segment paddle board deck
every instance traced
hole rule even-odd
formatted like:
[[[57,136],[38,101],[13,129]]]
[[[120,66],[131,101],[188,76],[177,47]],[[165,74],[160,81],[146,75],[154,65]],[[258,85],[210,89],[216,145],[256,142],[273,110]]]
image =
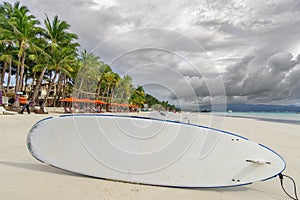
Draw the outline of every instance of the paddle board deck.
[[[61,169],[93,177],[145,184],[176,187],[189,187],[198,188],[225,187],[245,185],[258,181],[263,181],[275,177],[285,169],[285,162],[279,155],[269,148],[251,141],[241,136],[231,133],[202,126],[172,121],[140,117],[107,115],[94,115],[65,115],[47,118],[36,123],[28,133],[27,141],[29,152],[38,160]]]

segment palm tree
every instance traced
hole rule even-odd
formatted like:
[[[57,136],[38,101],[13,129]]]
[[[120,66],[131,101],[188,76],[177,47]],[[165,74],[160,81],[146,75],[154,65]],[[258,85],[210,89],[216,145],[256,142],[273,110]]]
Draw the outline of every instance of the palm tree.
[[[2,89],[4,82],[5,74],[7,70],[7,64],[8,66],[8,71],[7,90],[10,85],[12,66],[12,42],[10,41],[10,37],[12,37],[6,30],[8,27],[7,20],[11,14],[12,12],[12,8],[10,4],[4,3],[4,4],[0,6],[0,55],[0,59],[3,63],[2,75],[1,73],[0,76],[0,90]]]
[[[104,73],[102,79],[102,83],[101,88],[103,92],[102,91],[102,95],[106,97],[106,98],[110,98],[111,92],[113,88],[117,82],[117,79],[119,79],[118,75],[112,71],[111,71]]]
[[[38,96],[39,91],[45,74],[47,70],[47,58],[45,54],[40,54],[40,55],[35,57],[34,59],[37,64],[33,66],[33,72],[40,77],[36,80],[36,79],[33,80],[34,90],[32,96],[32,101],[37,102]]]
[[[100,73],[101,74],[98,80],[96,91],[95,99],[98,99],[101,93],[102,85],[103,80],[106,75],[107,74],[112,72],[112,70],[110,66],[106,64],[103,64],[102,66],[101,64]]]
[[[43,38],[45,41],[43,49],[43,54],[39,56],[45,61],[35,66],[34,70],[41,73],[34,91],[33,97],[36,101],[39,88],[47,70],[48,70],[50,75],[49,82],[49,86],[45,97],[43,102],[41,106],[41,110],[44,111],[45,106],[51,90],[56,80],[57,76],[60,76],[61,73],[71,76],[70,72],[74,72],[72,66],[76,65],[76,57],[77,53],[76,47],[80,45],[72,40],[78,39],[77,35],[69,32],[70,25],[65,22],[58,19],[56,15],[51,23],[47,15],[46,14],[45,24],[46,28],[42,34]]]
[[[36,66],[34,70],[37,72],[40,72],[40,75],[36,85],[33,97],[34,100],[38,99],[37,98],[38,92],[44,76],[47,70],[48,69],[52,67],[46,62],[50,62],[52,56],[54,58],[53,54],[57,54],[61,49],[62,48],[66,47],[75,48],[72,50],[76,50],[75,49],[78,45],[77,43],[73,43],[72,40],[77,39],[77,35],[72,33],[68,32],[68,30],[70,26],[67,22],[59,20],[57,15],[56,15],[51,23],[50,19],[46,14],[46,18],[44,22],[44,23],[46,27],[46,30],[44,30],[42,35],[45,41],[43,49],[45,50],[41,56],[41,57],[45,62],[40,63]]]
[[[42,29],[37,26],[40,24],[38,20],[36,20],[34,16],[29,14],[29,9],[25,6],[21,6],[19,1],[14,4],[14,5],[4,2],[1,9],[2,10],[1,19],[1,30],[3,33],[2,41],[9,43],[11,43],[18,48],[18,58],[19,64],[16,71],[16,86],[15,91],[23,90],[24,69],[25,65],[26,53],[26,49],[30,48],[38,50],[40,49],[36,42],[37,37],[41,34]]]
[[[4,62],[3,63],[3,68],[1,73],[0,74],[0,89],[1,91],[4,84],[5,72],[6,74],[7,69],[7,65],[8,65],[12,66],[8,63],[11,63],[11,55],[6,54],[2,54],[1,56],[0,54],[0,61]]]
[[[109,82],[110,86],[110,89],[111,87],[110,92],[110,99],[112,99],[116,88],[119,83],[119,82],[121,78],[119,75],[120,74],[114,73],[112,73],[112,79],[110,83]]]
[[[145,94],[144,90],[142,86],[138,86],[133,92],[131,96],[129,102],[132,104],[140,106],[138,107],[143,107],[146,99],[145,98]]]
[[[77,88],[78,92],[78,96],[82,96],[82,90],[90,92],[95,91],[99,77],[101,76],[102,70],[103,72],[102,67],[104,64],[100,59],[99,57],[91,53],[89,53],[85,50],[83,51],[82,51],[79,59],[80,63],[80,68],[77,74],[76,78],[77,82],[75,83],[78,85],[74,86]]]
[[[7,73],[7,80],[6,89],[6,93],[10,86],[12,73],[13,69],[13,66],[16,66],[20,63],[14,58],[13,54],[14,50],[12,47],[13,46],[7,46],[4,48],[0,48],[0,61],[4,62],[3,63],[3,68],[2,73],[0,79],[0,88],[3,87],[4,83],[5,74]],[[1,46],[3,46],[2,44]]]
[[[145,99],[145,100],[149,107],[152,107],[153,105],[157,105],[162,103],[156,98],[149,94],[146,94]]]
[[[74,49],[67,47],[61,49],[57,49],[57,51],[54,51],[49,60],[47,64],[48,68],[51,72],[52,78],[49,79],[49,85],[45,96],[43,101],[41,105],[41,111],[45,111],[45,106],[51,90],[55,82],[57,77],[60,72],[69,75],[67,76],[71,76],[70,71],[73,71],[72,67],[76,62]]]
[[[2,73],[0,79],[0,90],[2,86],[3,88],[5,75],[7,72],[7,76],[6,93],[10,86],[12,71],[13,65],[17,65],[20,63],[16,60],[15,60],[12,54],[10,49],[9,48],[5,48],[2,52],[4,52],[5,53],[0,53],[0,61],[4,62],[3,63],[3,68]]]
[[[102,81],[101,82],[101,86],[103,90],[102,97],[106,99],[105,100],[107,103],[107,110],[109,111],[110,104],[112,103],[112,99],[114,91],[120,79],[120,76],[116,73],[112,72],[114,71],[110,71],[106,73],[103,73],[103,76],[101,77]]]
[[[130,76],[126,75],[124,75],[124,77],[120,79],[115,89],[114,94],[114,99],[117,100],[117,103],[128,103],[130,96],[133,85],[132,87],[132,78]]]

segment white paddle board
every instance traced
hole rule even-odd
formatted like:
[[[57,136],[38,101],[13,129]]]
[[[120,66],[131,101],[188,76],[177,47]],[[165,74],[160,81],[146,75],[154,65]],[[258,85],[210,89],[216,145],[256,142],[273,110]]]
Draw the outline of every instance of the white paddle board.
[[[29,132],[27,140],[28,148],[33,157],[43,162],[61,169],[93,177],[145,184],[176,187],[223,187],[238,186],[266,180],[275,177],[285,169],[285,162],[277,153],[262,145],[235,134],[207,127],[172,121],[139,117],[107,115],[63,115],[63,116],[47,118],[36,123]]]

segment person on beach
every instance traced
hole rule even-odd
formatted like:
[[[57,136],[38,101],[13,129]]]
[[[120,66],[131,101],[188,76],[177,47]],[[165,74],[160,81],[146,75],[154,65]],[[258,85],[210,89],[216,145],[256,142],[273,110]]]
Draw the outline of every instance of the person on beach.
[[[15,98],[13,97],[11,97],[8,101],[9,104],[13,105],[15,102]]]
[[[30,99],[29,101],[27,100],[26,99],[26,103],[23,107],[20,113],[21,114],[23,114],[26,107],[26,109],[28,114],[30,114]]]

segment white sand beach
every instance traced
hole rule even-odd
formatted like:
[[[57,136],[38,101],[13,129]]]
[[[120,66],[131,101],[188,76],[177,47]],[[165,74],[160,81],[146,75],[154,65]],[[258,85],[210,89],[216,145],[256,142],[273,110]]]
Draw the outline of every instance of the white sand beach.
[[[270,180],[240,187],[217,189],[185,189],[151,186],[134,184],[91,178],[60,170],[42,163],[33,158],[28,151],[26,145],[26,140],[27,134],[32,125],[41,119],[51,116],[60,115],[57,113],[51,113],[47,115],[29,114],[5,115],[0,115],[0,195],[1,199],[17,200],[22,199],[40,200],[67,199],[77,200],[88,199],[103,199],[110,200],[117,199],[132,200],[141,199],[145,200],[162,199],[171,199],[175,200],[184,199],[194,200],[205,199],[235,200],[246,199],[262,199],[266,200],[281,199],[289,199],[283,192],[280,186],[278,177]],[[253,141],[266,145],[281,155],[287,163],[287,167],[284,173],[293,177],[300,186],[300,125],[273,122],[246,118],[226,117],[224,123],[223,129],[246,137]],[[210,125],[210,116],[201,114],[200,119],[200,125]],[[286,179],[285,184],[288,191],[292,193],[292,186]]]

